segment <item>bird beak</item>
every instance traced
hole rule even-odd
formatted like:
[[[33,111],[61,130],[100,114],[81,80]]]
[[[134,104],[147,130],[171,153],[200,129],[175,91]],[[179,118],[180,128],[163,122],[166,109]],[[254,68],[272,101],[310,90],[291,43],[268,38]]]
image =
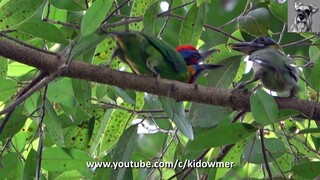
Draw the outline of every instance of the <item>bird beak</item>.
[[[229,45],[232,49],[246,54],[250,54],[255,51],[260,49],[264,48],[265,45],[263,44],[252,42],[241,42],[237,43],[230,43]]]
[[[222,50],[218,49],[211,49],[207,51],[206,51],[203,53],[201,53],[201,57],[198,61],[198,62],[202,62],[212,54],[216,52],[220,52]]]

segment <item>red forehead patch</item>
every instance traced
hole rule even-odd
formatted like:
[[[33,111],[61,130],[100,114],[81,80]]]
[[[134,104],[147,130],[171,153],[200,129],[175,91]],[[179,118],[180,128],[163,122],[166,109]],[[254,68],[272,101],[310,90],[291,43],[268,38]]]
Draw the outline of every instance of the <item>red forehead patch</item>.
[[[194,46],[190,45],[180,45],[182,46],[178,46],[176,49],[176,51],[181,52],[179,51],[186,50],[192,50],[197,51],[197,50]]]

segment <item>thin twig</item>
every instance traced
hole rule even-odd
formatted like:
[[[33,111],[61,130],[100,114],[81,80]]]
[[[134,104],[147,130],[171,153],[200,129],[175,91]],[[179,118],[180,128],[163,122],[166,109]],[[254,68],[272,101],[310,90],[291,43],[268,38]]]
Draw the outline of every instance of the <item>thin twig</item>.
[[[177,134],[178,130],[177,128],[174,132],[174,133],[171,139],[170,140],[163,149],[159,157],[153,158],[154,159],[158,159],[158,161],[159,163],[162,159],[164,155],[167,151],[171,145],[177,137]],[[157,169],[153,168],[150,172],[147,177],[147,179],[151,177],[151,176],[154,172]],[[169,133],[168,134],[167,132],[166,137],[168,137]],[[165,146],[165,143],[164,144]]]
[[[41,170],[42,154],[43,146],[44,132],[43,127],[44,129],[43,123],[45,115],[45,111],[46,97],[48,86],[46,85],[44,89],[44,91],[42,99],[42,103],[40,111],[40,119],[38,127],[39,137],[39,141],[37,153],[36,171],[36,180],[40,180],[41,176]]]
[[[308,38],[304,39],[294,42],[282,45],[280,46],[283,48],[289,47],[292,46],[300,45],[300,43],[310,40],[318,36],[316,35],[314,35]]]
[[[106,21],[110,19],[114,13],[121,9],[122,7],[131,1],[133,0],[127,0],[125,1],[121,4],[114,10],[105,18],[101,24],[101,25],[105,23],[106,23]]]
[[[159,33],[157,37],[158,38],[160,38],[162,34],[164,31],[164,30],[166,27],[170,18],[171,17],[167,16],[163,25],[159,32]],[[173,2],[173,0],[170,0],[169,6],[168,10],[170,10],[172,6]]]
[[[291,142],[290,144],[289,140],[288,136],[287,136],[285,131],[283,127],[283,125],[280,121],[280,129],[281,129],[283,133],[283,137],[284,136],[287,143],[290,151],[293,156],[294,156],[295,160],[298,160],[296,161],[300,162],[300,160],[298,156],[296,155],[291,146]]]
[[[14,109],[26,99],[32,95],[34,93],[58,77],[63,69],[67,67],[67,65],[66,64],[62,64],[57,70],[41,80],[40,82],[36,84],[28,90],[22,95],[14,102],[5,108],[1,111],[0,110],[0,115],[10,112],[13,112]],[[1,125],[0,126],[0,134],[1,134],[8,120],[6,121],[2,121]]]
[[[187,178],[188,175],[192,172],[195,167],[189,167],[191,168],[187,168],[183,169],[169,178],[168,180],[170,180],[176,177],[185,172],[185,174],[179,179],[183,179]],[[206,155],[210,150],[210,148],[207,149],[206,149],[194,160],[192,161],[197,162],[198,162],[206,156]]]
[[[44,19],[49,19],[50,13],[50,2],[51,1],[47,0],[47,13]]]
[[[67,27],[69,27],[76,30],[80,30],[80,26],[75,24],[67,23],[59,21],[49,19],[45,18],[41,20],[48,22],[49,22],[53,24],[57,24]]]
[[[222,29],[226,26],[232,23],[238,19],[238,17],[239,17],[245,14],[252,9],[252,3],[249,1],[247,1],[246,5],[243,12],[241,14],[230,21],[224,24],[217,28]]]
[[[56,53],[44,50],[28,44],[17,39],[13,38],[10,36],[9,36],[2,32],[0,32],[0,36],[5,37],[5,38],[17,43],[31,49],[35,49],[34,50],[42,52],[53,55],[57,55]]]
[[[284,22],[283,27],[278,40],[278,44],[281,44],[281,42],[283,38],[287,25],[287,23],[285,23]]]
[[[262,127],[260,130],[259,128],[259,132],[261,143],[262,153],[265,164],[265,167],[267,171],[269,178],[271,180],[273,179],[270,167],[268,161],[266,153],[266,149],[264,141],[264,133]]]
[[[281,176],[282,174],[283,179],[286,179],[285,175],[284,174],[284,173],[276,160],[272,154],[267,148],[266,150],[267,152],[271,158],[274,162],[274,163],[277,167],[279,169]]]

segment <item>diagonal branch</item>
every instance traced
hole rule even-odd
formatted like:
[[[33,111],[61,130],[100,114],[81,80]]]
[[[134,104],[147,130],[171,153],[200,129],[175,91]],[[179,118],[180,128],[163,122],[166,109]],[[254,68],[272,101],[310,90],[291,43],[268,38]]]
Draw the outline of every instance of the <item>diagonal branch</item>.
[[[200,86],[196,87],[192,84],[188,84],[180,82],[164,79],[157,80],[156,78],[149,76],[143,76],[114,70],[107,68],[73,60],[69,63],[67,67],[62,70],[60,76],[79,79],[106,84],[117,86],[123,88],[132,89],[138,91],[146,92],[162,96],[167,96],[180,101],[190,101],[194,102],[220,106],[229,107],[235,110],[241,110],[250,111],[250,93],[246,92],[238,91],[231,93],[231,90],[206,87]],[[42,71],[50,73],[55,72],[61,65],[66,63],[66,59],[63,57],[38,51],[29,47],[23,46],[10,41],[0,39],[0,55],[7,58],[35,67]],[[294,98],[275,98],[276,101],[280,109],[294,109],[301,112],[305,117],[316,120],[320,120],[320,104],[313,101],[302,100]]]

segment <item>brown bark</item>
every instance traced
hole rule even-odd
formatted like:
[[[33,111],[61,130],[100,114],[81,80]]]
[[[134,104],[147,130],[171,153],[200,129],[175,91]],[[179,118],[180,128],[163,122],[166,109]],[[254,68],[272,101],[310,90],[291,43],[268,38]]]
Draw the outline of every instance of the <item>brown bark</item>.
[[[162,96],[170,97],[179,101],[190,101],[194,102],[233,108],[235,110],[241,110],[250,111],[250,93],[239,91],[231,94],[231,90],[225,89],[219,89],[208,87],[199,86],[197,87],[193,84],[189,84],[165,79],[161,79],[157,82],[156,78],[149,76],[142,76],[130,73],[122,72],[103,67],[72,60],[68,67],[61,72],[61,76],[85,80],[94,82],[107,84],[139,91],[146,92]],[[0,55],[18,62],[32,66],[46,72],[54,72],[67,60],[63,57],[58,55],[54,55],[39,51],[35,49],[12,42],[12,41],[0,39]],[[276,101],[280,109],[294,109],[299,111],[306,116],[311,117],[309,119],[320,120],[320,104],[313,101],[301,100],[294,98],[275,98]]]

